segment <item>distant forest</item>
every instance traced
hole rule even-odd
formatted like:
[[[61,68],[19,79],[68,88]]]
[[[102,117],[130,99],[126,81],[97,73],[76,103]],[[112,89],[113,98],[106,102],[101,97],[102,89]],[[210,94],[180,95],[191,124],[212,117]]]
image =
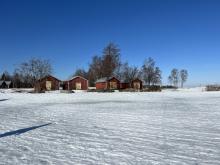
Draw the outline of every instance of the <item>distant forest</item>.
[[[128,62],[122,62],[120,56],[121,56],[120,49],[115,43],[109,43],[103,50],[102,55],[98,56],[93,56],[89,65],[88,70],[85,70],[81,68],[77,69],[71,76],[81,76],[89,80],[89,85],[94,86],[97,79],[105,77],[109,77],[114,76],[121,80],[129,82],[136,78],[142,79],[147,86],[156,85],[161,85],[162,81],[162,72],[160,68],[156,64],[155,60],[150,57],[145,59],[141,67],[133,66],[129,65]],[[11,81],[14,88],[31,88],[35,86],[36,81],[48,75],[53,74],[53,68],[49,60],[36,58],[31,58],[30,60],[23,62],[14,70],[13,74],[8,73],[10,72],[4,71],[0,76],[1,80],[7,81]],[[179,86],[183,87],[184,83],[188,80],[188,71],[185,69],[178,70],[177,68],[172,69],[169,78],[168,76],[168,81],[170,86],[178,87]]]

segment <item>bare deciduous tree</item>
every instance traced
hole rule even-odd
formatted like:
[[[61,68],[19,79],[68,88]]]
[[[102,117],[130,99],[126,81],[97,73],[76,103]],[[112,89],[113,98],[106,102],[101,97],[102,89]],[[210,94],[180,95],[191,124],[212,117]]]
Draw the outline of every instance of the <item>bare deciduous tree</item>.
[[[90,65],[89,64],[88,77],[90,84],[90,85],[94,86],[96,80],[102,77],[111,77],[111,76],[119,74],[121,64],[120,59],[120,50],[117,45],[113,43],[109,43],[104,49],[103,51],[103,55],[101,57],[99,56],[94,56]]]
[[[30,84],[32,88],[33,87],[37,80],[52,73],[52,67],[49,60],[44,60],[36,58],[33,58],[29,60],[29,61],[21,63],[20,67],[16,69],[18,74],[20,74],[23,79],[23,82],[26,84]]]
[[[88,76],[89,82],[91,86],[94,86],[95,85],[95,81],[103,76],[102,73],[103,72],[102,69],[102,61],[101,57],[97,56],[93,56],[91,64],[89,65]]]
[[[170,85],[173,85],[173,79],[171,75],[168,77],[168,81]]]
[[[182,69],[180,72],[181,85],[182,89],[184,84],[187,80],[188,78],[188,71],[186,69]]]
[[[73,75],[74,76],[80,76],[85,78],[88,79],[88,72],[83,69],[77,69]]]
[[[120,61],[120,50],[117,45],[113,43],[109,43],[104,49],[103,52],[102,61],[102,65],[103,77],[108,77],[113,76],[113,74],[117,71],[118,67],[120,67],[121,62]]]
[[[152,80],[153,85],[161,84],[161,78],[162,80],[161,71],[159,68],[160,67],[156,67],[154,72],[153,81]]]
[[[147,84],[147,85],[151,86],[149,85],[153,85],[161,83],[161,72],[159,68],[160,67],[155,67],[155,61],[151,58],[147,58],[149,59],[145,60],[144,65],[142,67],[142,76],[144,80]]]
[[[22,75],[21,75],[15,70],[13,74],[13,79],[12,77],[13,84],[13,88],[20,88],[25,87],[25,86],[22,81],[23,77],[22,79]]]
[[[178,87],[179,79],[179,73],[178,69],[174,68],[173,70],[172,68],[171,74],[168,78],[170,82],[171,80],[172,84],[173,85],[176,87]]]
[[[138,67],[133,66],[129,66],[129,64],[127,63],[125,63],[122,65],[121,78],[122,79],[130,83],[136,78],[140,78],[140,72],[138,68]]]

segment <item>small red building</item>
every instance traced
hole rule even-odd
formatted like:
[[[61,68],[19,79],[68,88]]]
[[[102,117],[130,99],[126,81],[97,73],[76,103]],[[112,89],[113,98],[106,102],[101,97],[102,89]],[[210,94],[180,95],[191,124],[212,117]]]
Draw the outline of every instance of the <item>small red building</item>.
[[[143,88],[143,84],[142,80],[141,80],[137,78],[135,79],[131,82],[131,86],[133,89],[140,90]]]
[[[120,85],[120,89],[126,89],[130,88],[130,83],[126,81],[122,80],[121,79]]]
[[[96,82],[96,89],[99,90],[113,89],[117,90],[120,89],[120,79],[119,81],[116,77],[112,77],[108,78],[106,77],[104,78],[98,79]]]
[[[58,79],[50,75],[47,76],[46,76],[43,78],[39,79],[35,85],[35,87],[34,87],[36,91],[48,91],[55,90],[59,90],[61,81]]]
[[[63,84],[63,89],[66,90],[88,90],[88,80],[83,77],[79,76],[76,76],[71,79],[67,81],[64,81]]]

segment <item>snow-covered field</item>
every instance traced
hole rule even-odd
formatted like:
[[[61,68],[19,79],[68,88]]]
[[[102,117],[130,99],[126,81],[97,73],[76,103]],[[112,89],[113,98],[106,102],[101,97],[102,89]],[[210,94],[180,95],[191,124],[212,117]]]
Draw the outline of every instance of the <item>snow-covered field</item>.
[[[220,165],[220,92],[202,92],[199,90],[167,91],[159,93],[77,93],[73,94],[57,93],[36,94],[20,93],[0,93],[0,164],[23,164],[29,164],[33,165],[44,164],[55,164],[59,165],[68,164],[141,164],[194,164]]]

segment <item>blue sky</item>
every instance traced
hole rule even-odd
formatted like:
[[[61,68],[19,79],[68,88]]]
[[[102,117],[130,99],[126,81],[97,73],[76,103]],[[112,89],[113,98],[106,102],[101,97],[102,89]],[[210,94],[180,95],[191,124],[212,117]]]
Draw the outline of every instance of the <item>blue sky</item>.
[[[190,75],[188,83],[189,85],[220,82],[220,1],[208,0],[120,0],[18,0],[0,0],[0,72],[7,70],[12,73],[15,67],[20,63],[33,57],[39,57],[51,60],[54,68],[54,74],[64,80],[78,68],[84,68],[86,69],[93,55],[100,55],[104,46],[111,41],[119,45],[121,52],[121,57],[122,61],[127,61],[132,65],[137,66],[141,66],[145,58],[153,57],[163,72],[163,82],[167,84],[167,78],[172,68],[183,68],[188,69]]]

